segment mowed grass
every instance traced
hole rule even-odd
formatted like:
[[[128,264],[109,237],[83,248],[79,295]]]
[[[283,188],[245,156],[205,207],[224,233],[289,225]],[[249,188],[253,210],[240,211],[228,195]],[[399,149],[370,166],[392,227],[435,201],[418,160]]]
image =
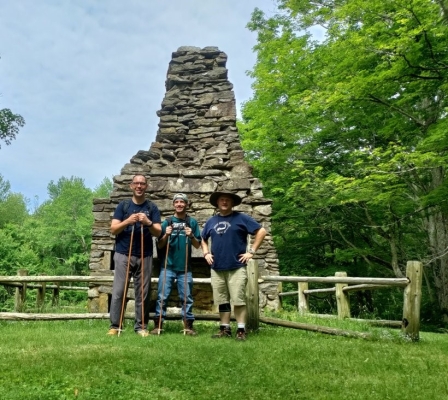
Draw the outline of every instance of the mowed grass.
[[[182,336],[180,322],[168,321],[164,335],[143,338],[134,334],[131,322],[126,322],[125,330],[119,338],[106,336],[108,321],[82,321],[22,322],[0,321],[0,399],[235,399],[429,399],[448,399],[448,334],[422,333],[420,342],[412,343],[402,339],[399,334],[385,329],[376,329],[375,339],[370,340],[341,337],[272,326],[262,325],[258,333],[250,335],[245,343],[231,339],[210,339],[217,328],[217,323],[196,322],[198,337]]]

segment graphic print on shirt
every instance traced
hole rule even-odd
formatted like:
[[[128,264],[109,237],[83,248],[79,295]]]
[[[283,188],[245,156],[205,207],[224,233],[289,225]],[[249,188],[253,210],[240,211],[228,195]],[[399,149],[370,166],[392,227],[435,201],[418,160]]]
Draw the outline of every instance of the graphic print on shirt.
[[[216,224],[215,224],[213,228],[218,235],[222,235],[227,232],[227,231],[231,226],[231,224],[227,221],[221,221]]]
[[[185,232],[186,224],[185,222],[172,222],[172,225],[173,233],[177,235],[185,236]]]

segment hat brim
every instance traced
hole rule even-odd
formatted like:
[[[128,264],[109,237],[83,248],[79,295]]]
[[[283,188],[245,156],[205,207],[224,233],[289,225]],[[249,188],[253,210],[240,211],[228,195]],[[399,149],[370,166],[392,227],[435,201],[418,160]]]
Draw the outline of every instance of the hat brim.
[[[224,191],[220,191],[218,192],[214,192],[210,197],[210,204],[212,204],[215,208],[219,208],[217,202],[219,197],[223,195],[225,195],[231,197],[233,201],[233,206],[237,206],[241,204],[242,200],[241,197],[231,192]]]

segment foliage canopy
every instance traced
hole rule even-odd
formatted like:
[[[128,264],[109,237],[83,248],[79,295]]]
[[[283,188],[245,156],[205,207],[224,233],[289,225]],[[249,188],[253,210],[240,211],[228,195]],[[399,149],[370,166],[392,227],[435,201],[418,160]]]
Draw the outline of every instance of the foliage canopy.
[[[274,201],[274,233],[284,272],[321,272],[326,274],[341,268],[353,274],[378,274],[402,276],[407,260],[419,259],[429,268],[428,282],[431,291],[435,290],[440,308],[448,315],[448,237],[446,229],[448,218],[448,184],[445,167],[448,163],[447,106],[446,94],[448,81],[448,34],[447,15],[441,3],[432,1],[370,0],[312,2],[303,0],[281,0],[277,14],[268,18],[259,10],[255,9],[248,27],[258,35],[257,62],[252,72],[254,97],[243,106],[240,128],[247,155]],[[315,40],[308,30],[316,26],[322,27],[326,33],[322,41]]]

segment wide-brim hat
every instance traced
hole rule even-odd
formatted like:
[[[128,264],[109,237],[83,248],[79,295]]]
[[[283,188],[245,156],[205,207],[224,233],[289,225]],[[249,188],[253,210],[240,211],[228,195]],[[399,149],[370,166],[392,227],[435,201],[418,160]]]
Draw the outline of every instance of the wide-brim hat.
[[[237,206],[241,204],[242,200],[242,198],[234,193],[229,191],[218,191],[211,194],[209,202],[216,208],[218,207],[217,202],[218,198],[222,195],[230,196],[233,200],[233,206]]]

